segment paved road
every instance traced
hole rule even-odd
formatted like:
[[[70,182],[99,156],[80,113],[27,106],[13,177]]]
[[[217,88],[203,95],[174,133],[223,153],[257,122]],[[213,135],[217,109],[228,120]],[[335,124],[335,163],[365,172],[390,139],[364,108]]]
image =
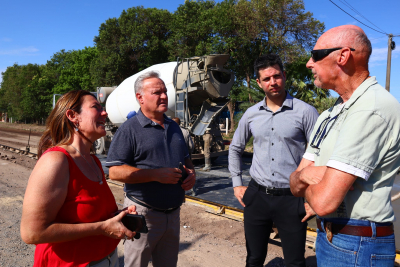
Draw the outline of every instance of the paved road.
[[[210,172],[205,172],[201,171],[202,166],[195,167],[196,171],[197,179],[196,187],[198,188],[196,197],[228,206],[233,207],[240,209],[244,209],[237,200],[233,193],[232,185],[232,181],[228,169],[228,156],[220,156],[214,163]],[[248,185],[251,178],[249,173],[252,157],[243,157],[243,181],[244,185]],[[105,162],[106,160],[105,156],[98,155],[103,166],[104,172],[108,174],[108,168],[104,167]]]

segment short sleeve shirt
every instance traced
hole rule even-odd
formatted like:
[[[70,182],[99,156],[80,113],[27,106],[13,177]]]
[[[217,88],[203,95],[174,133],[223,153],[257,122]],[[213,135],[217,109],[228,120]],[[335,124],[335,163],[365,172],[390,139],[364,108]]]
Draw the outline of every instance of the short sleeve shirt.
[[[142,169],[173,168],[178,168],[180,162],[184,165],[185,159],[189,157],[189,153],[180,127],[173,121],[164,115],[164,128],[148,118],[139,110],[136,116],[132,117],[121,125],[117,131],[111,143],[107,158],[106,167],[127,165]],[[181,186],[181,183],[175,184],[165,184],[153,181],[152,182],[133,184],[125,184],[124,191],[128,194],[156,208],[163,209],[178,207],[183,203],[184,197],[184,191]]]
[[[308,146],[307,152],[314,155],[315,166],[325,166],[332,167],[357,176],[362,176],[347,170],[348,166],[367,174],[367,178],[357,178],[353,186],[354,190],[347,193],[343,202],[336,211],[325,217],[339,217],[366,220],[377,222],[389,222],[394,221],[394,214],[390,199],[390,193],[396,173],[400,166],[400,105],[395,98],[376,82],[375,77],[371,77],[361,84],[346,103],[325,138],[320,144],[319,149]],[[312,141],[320,126],[338,107],[336,106],[322,113],[316,123],[311,137]]]

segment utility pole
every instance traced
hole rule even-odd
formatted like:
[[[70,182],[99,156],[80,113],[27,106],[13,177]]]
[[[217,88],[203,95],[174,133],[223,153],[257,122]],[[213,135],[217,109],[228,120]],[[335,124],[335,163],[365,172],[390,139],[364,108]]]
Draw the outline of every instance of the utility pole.
[[[390,81],[391,63],[391,58],[392,50],[396,49],[395,48],[395,44],[392,40],[393,36],[393,34],[389,34],[388,37],[389,37],[388,42],[388,49],[387,64],[386,81],[386,87],[385,85],[386,90],[390,92]]]

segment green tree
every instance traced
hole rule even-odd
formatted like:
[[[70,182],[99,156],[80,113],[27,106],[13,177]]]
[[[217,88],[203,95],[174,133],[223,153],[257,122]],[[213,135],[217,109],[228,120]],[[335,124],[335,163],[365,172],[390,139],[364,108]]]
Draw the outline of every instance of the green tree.
[[[85,47],[85,49],[68,51],[62,50],[54,54],[50,60],[46,63],[46,72],[45,76],[54,84],[53,93],[62,94],[72,90],[80,90],[95,91],[96,87],[92,80],[92,76],[90,69],[92,62],[97,59],[98,55],[97,48],[93,47]]]
[[[95,84],[99,86],[107,86],[118,85],[123,78],[123,77],[128,76],[130,72],[129,61],[129,57],[120,50],[120,46],[123,39],[120,26],[117,18],[112,18],[101,24],[99,31],[99,35],[94,38],[94,41],[98,50],[99,54],[98,58],[92,63],[90,70]]]
[[[226,0],[216,5],[219,10],[221,20],[216,22],[216,25],[219,30],[217,35],[219,42],[214,44],[215,50],[230,54],[230,68],[235,71],[237,79],[244,79],[249,87],[250,81],[254,76],[253,64],[255,59],[262,54],[271,53],[275,53],[279,54],[285,63],[290,63],[296,60],[310,50],[317,39],[324,29],[324,24],[313,18],[311,12],[304,12],[304,5],[302,0],[240,0],[236,1],[230,0]],[[254,101],[249,93],[249,101],[254,103]]]
[[[29,64],[25,65],[21,65],[15,64],[7,69],[3,74],[3,80],[1,84],[0,102],[2,110],[7,111],[9,116],[19,120],[36,121],[46,118],[52,107],[52,97],[54,93],[63,94],[73,89],[93,91],[95,90],[90,73],[90,67],[91,63],[97,56],[97,49],[88,47],[82,50],[70,51],[61,50],[53,55],[46,65]]]
[[[5,94],[5,90],[2,90],[0,85],[0,113],[7,112],[7,105],[8,107],[7,99],[6,101],[4,96]],[[3,72],[0,74],[3,75]]]
[[[229,131],[232,132],[236,129],[235,116],[234,114],[236,109],[237,102],[242,101],[247,101],[247,92],[248,90],[246,86],[244,85],[243,80],[235,80],[234,84],[229,94],[229,101],[227,107],[229,111],[230,115],[230,127]]]
[[[239,1],[225,0],[217,5],[217,13],[221,14],[221,20],[215,22],[215,27],[219,29],[217,35],[217,40],[214,44],[215,49],[221,53],[226,53],[230,54],[230,67],[235,73],[236,79],[245,81],[248,86],[250,85],[250,81],[253,76],[253,65],[254,61],[262,52],[260,51],[262,39],[258,37],[260,31],[257,27],[256,20],[256,14],[253,9],[251,1]],[[250,93],[248,99],[251,103],[254,103]]]
[[[185,3],[180,5],[172,17],[170,25],[170,31],[171,33],[167,41],[168,52],[170,61],[174,61],[178,58],[176,57],[185,58],[196,56],[200,56],[213,53],[213,45],[215,33],[218,30],[214,28],[214,21],[219,19],[220,15],[216,13],[215,2],[206,0],[208,1],[185,1]]]
[[[93,63],[91,67],[91,72],[93,76],[93,81],[96,86],[108,86],[119,85],[123,80],[136,73],[154,64],[163,63],[168,61],[168,52],[166,46],[166,42],[170,33],[169,29],[169,25],[172,15],[168,10],[159,10],[155,8],[144,8],[140,6],[124,10],[119,18],[113,18],[108,20],[100,26],[99,35],[93,38],[99,52],[99,56]]]
[[[2,108],[6,110],[9,117],[13,117],[16,120],[21,120],[27,118],[27,110],[24,104],[24,95],[27,90],[32,82],[33,77],[40,74],[40,66],[36,64],[32,64],[22,65],[15,64],[12,66],[7,68],[3,75],[3,79],[1,85],[1,89],[0,102],[4,104],[2,104]]]
[[[333,107],[333,106],[337,100],[337,97],[327,97],[329,98],[324,98],[316,100],[314,105],[317,110],[319,113],[320,114],[324,111],[329,109],[329,108]]]
[[[16,116],[13,113],[12,108],[17,106],[15,104],[19,105],[18,97],[15,98],[14,96],[21,92],[18,90],[17,85],[18,72],[20,71],[21,66],[15,64],[7,68],[2,74],[2,81],[0,86],[1,91],[0,96],[0,104],[3,112],[7,112],[9,116]]]
[[[67,52],[63,49],[58,52],[54,53],[50,60],[48,60],[46,64],[45,75],[51,82],[53,85],[53,90],[52,88],[53,93],[62,94],[63,94],[69,91],[68,89],[64,89],[64,87],[60,84],[58,87],[57,85],[59,82],[64,70],[67,70],[64,72],[69,72],[67,71],[71,66],[71,61],[69,60],[71,52],[69,51]]]
[[[286,75],[286,89],[291,95],[308,103],[315,106],[320,100],[326,98],[330,96],[329,90],[319,88],[314,85],[314,80],[313,75],[311,70],[306,67],[306,63],[307,63],[310,57],[309,55],[304,55],[290,63],[285,65]]]
[[[7,109],[15,118],[30,117],[35,118],[43,116],[43,112],[48,112],[52,94],[57,93],[62,94],[74,89],[82,89],[92,91],[98,86],[109,86],[118,85],[126,78],[152,65],[182,58],[214,53],[225,53],[231,55],[227,67],[235,72],[236,78],[235,86],[231,90],[229,107],[233,116],[236,101],[247,101],[252,105],[264,96],[254,81],[253,61],[260,55],[273,52],[279,54],[284,62],[287,70],[287,90],[296,97],[310,103],[318,104],[328,93],[313,86],[312,75],[304,66],[305,55],[311,48],[324,29],[324,24],[313,18],[311,13],[305,12],[303,0],[224,0],[218,3],[207,1],[186,1],[172,14],[168,11],[154,8],[134,7],[123,11],[119,18],[111,18],[101,24],[98,35],[94,39],[96,47],[86,47],[82,50],[72,51],[61,50],[55,53],[44,67],[31,64],[20,66],[16,64],[4,72],[0,92],[0,110]]]
[[[250,107],[259,102],[263,100],[265,96],[265,93],[262,88],[259,87],[255,79],[251,79],[250,81],[250,85],[243,86],[242,101],[246,101],[241,104],[240,104],[239,108],[244,112]],[[248,101],[248,98],[246,100],[246,95],[248,96],[248,94],[253,101],[252,102]]]
[[[21,103],[23,107],[25,116],[28,120],[39,121],[46,118],[50,112],[52,108],[52,102],[53,88],[55,84],[54,79],[50,79],[45,75],[48,71],[46,65],[40,65],[38,71],[37,75],[33,76],[30,83],[25,89],[22,94],[22,99]]]

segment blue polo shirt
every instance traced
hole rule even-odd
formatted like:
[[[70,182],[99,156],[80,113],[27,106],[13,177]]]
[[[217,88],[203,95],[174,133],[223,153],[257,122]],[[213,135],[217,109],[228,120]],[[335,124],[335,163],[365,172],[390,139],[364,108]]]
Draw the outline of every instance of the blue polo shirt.
[[[105,167],[128,165],[141,169],[174,168],[178,168],[181,161],[184,165],[185,160],[189,155],[182,132],[178,124],[164,115],[164,128],[148,118],[139,110],[136,116],[129,119],[120,126],[112,140]],[[134,184],[125,184],[124,191],[128,194],[156,208],[163,209],[178,207],[183,203],[184,197],[184,192],[180,183],[174,184],[165,184],[153,181],[153,182]]]

